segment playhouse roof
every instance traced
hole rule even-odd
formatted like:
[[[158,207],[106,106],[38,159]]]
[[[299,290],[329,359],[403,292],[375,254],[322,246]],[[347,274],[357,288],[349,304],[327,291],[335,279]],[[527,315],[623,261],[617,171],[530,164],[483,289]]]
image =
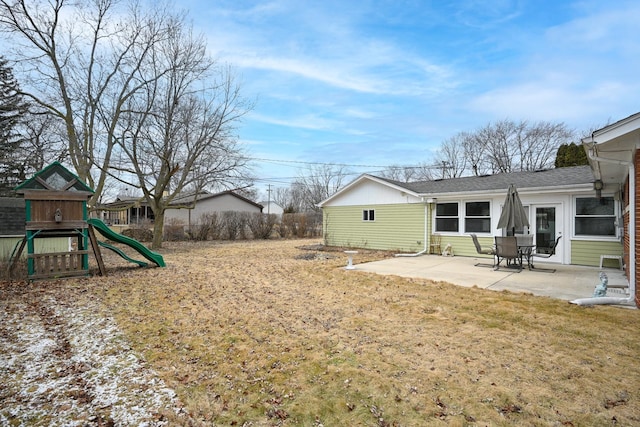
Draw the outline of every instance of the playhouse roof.
[[[17,193],[22,194],[29,190],[61,191],[94,193],[94,190],[81,181],[80,178],[68,170],[63,165],[56,161],[38,172],[34,174],[34,176],[20,184],[15,189]]]

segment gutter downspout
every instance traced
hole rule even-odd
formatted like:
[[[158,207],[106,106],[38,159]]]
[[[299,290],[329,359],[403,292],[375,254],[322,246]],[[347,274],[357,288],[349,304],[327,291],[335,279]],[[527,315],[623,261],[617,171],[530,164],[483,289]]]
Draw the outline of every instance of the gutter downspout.
[[[428,252],[428,244],[427,240],[428,234],[428,218],[431,212],[431,204],[425,202],[423,197],[424,207],[424,237],[423,241],[424,243],[424,247],[422,251],[416,253],[410,254],[395,254],[395,257],[416,257],[424,254]]]
[[[636,243],[635,226],[636,211],[635,207],[636,199],[635,166],[633,162],[629,162],[599,157],[595,155],[595,151],[592,147],[588,152],[589,158],[599,162],[606,162],[629,166],[630,170],[629,187],[629,196],[630,218],[635,219],[629,223],[627,232],[629,236],[629,260],[636,260]],[[635,303],[636,285],[636,261],[630,263],[629,282],[629,298],[605,297],[598,297],[577,299],[569,302],[573,304],[586,306],[597,305],[629,305],[636,307]]]

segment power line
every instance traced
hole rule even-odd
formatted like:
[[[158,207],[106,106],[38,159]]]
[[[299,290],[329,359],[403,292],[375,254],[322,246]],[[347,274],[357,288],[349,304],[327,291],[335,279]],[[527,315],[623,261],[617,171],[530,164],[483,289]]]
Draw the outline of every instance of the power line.
[[[357,164],[310,161],[277,159],[243,155],[238,157],[247,161],[251,161],[259,163],[272,163],[277,165],[290,166],[300,165],[315,166],[331,166],[366,169],[374,169],[356,172],[350,171],[340,173],[344,176],[355,176],[363,173],[374,174],[383,174],[387,171],[394,170],[421,169],[437,170],[440,171],[444,167],[442,163],[434,164],[410,165],[381,165]],[[299,176],[282,176],[278,177],[254,177],[253,182],[266,184],[270,187],[272,184],[281,185],[290,185],[301,177]],[[307,178],[315,176],[304,174]]]
[[[391,165],[376,165],[356,164],[352,164],[329,162],[320,162],[302,161],[292,160],[274,159],[262,158],[246,156],[242,156],[242,158],[247,160],[274,163],[278,164],[283,163],[314,165],[337,166],[351,167],[362,168],[380,168],[378,169],[397,168],[404,169],[428,167],[429,168],[435,168],[440,166],[413,166]]]

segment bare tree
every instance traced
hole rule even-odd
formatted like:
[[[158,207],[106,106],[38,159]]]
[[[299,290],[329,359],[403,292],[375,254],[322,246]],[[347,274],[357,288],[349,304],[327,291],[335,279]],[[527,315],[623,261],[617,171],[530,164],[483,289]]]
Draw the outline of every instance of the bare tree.
[[[348,176],[352,175],[345,166],[328,164],[320,164],[310,166],[300,173],[296,183],[302,188],[303,208],[308,211],[318,211],[317,204],[329,197],[339,190],[344,184]]]
[[[440,164],[443,166],[441,170],[441,178],[455,178],[464,175],[467,169],[468,161],[465,155],[465,142],[468,137],[467,133],[461,132],[449,138],[442,143],[438,151],[438,155],[436,159],[436,164]]]
[[[416,167],[408,166],[396,165],[392,165],[374,175],[376,175],[394,181],[406,183],[415,181],[419,180],[417,177],[418,173]]]
[[[428,181],[434,179],[434,170],[438,167],[424,162],[414,166],[410,166],[392,165],[381,171],[375,175],[392,180],[405,183],[421,181]]]
[[[118,144],[116,151],[121,152],[127,161],[119,169],[137,177],[137,182],[154,213],[154,236],[152,245],[155,249],[161,246],[165,211],[176,197],[185,189],[197,192],[208,186],[235,188],[248,177],[248,157],[244,156],[234,132],[236,122],[252,107],[240,95],[240,87],[236,82],[230,68],[218,66],[206,53],[206,44],[202,38],[193,36],[184,24],[175,22],[165,40],[151,47],[150,63],[140,71],[135,81],[147,82],[145,91],[130,97],[123,106],[122,120],[115,130]]]
[[[475,176],[484,175],[488,173],[489,167],[485,154],[486,148],[484,139],[478,135],[473,133],[465,133],[465,137],[463,141],[464,155],[470,169],[470,172]]]
[[[521,170],[534,170],[547,169],[553,166],[558,148],[572,140],[575,136],[574,132],[566,127],[564,123],[540,122],[527,128],[519,153]]]
[[[283,208],[285,213],[300,213],[304,208],[304,189],[300,182],[293,182],[288,188],[280,187],[276,188],[272,196],[273,201]]]
[[[25,0],[0,0],[0,31],[9,36],[13,46],[12,55],[21,66],[26,88],[22,91],[25,96],[63,122],[66,133],[69,157],[79,177],[96,191],[90,205],[99,198],[107,179],[112,152],[115,145],[114,134],[122,112],[122,106],[132,96],[147,86],[150,82],[138,79],[142,66],[148,64],[151,47],[165,39],[175,21],[166,7],[157,6],[145,12],[135,0],[125,4],[127,9],[120,8],[118,2],[110,0],[91,0],[80,3],[63,0],[52,0],[48,2],[36,2]]]
[[[68,147],[66,143],[66,134],[61,122],[46,111],[34,112],[32,111],[28,113],[27,118],[21,125],[20,131],[24,141],[22,152],[29,170],[33,171],[37,171],[54,161],[64,162],[68,156]],[[23,179],[28,178],[24,175]]]
[[[478,132],[478,136],[485,147],[485,154],[490,165],[493,173],[508,173],[514,171],[515,154],[519,149],[514,137],[518,130],[518,125],[512,121],[504,120],[492,124],[490,123]]]
[[[495,123],[491,123],[467,135],[464,140],[465,157],[470,164],[473,175],[481,175],[487,173],[507,173],[515,171],[545,169],[553,166],[556,152],[559,146],[573,139],[573,132],[562,123],[539,122],[533,125],[525,121],[516,122],[508,120],[503,120]]]
[[[209,183],[214,176],[219,187],[235,181],[246,162],[246,156],[241,156],[233,133],[233,123],[247,111],[229,69],[213,69],[213,62],[206,58],[204,41],[191,37],[182,16],[172,12],[169,5],[156,4],[144,10],[136,0],[121,3],[113,0],[90,0],[80,3],[63,0],[32,2],[25,0],[0,0],[0,30],[9,35],[16,47],[13,51],[26,79],[24,95],[64,123],[70,159],[79,177],[96,190],[91,205],[98,200],[109,177],[142,189],[155,214],[154,247],[161,245],[164,210],[178,192],[194,183]],[[217,81],[208,80],[213,74],[219,77]]]

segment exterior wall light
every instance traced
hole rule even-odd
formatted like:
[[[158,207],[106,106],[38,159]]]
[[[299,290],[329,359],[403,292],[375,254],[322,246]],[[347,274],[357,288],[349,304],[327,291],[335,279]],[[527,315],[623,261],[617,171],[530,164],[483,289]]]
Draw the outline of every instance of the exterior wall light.
[[[603,189],[604,185],[603,181],[599,179],[593,182],[593,186],[595,191],[596,191],[596,198],[601,198],[601,190]]]

